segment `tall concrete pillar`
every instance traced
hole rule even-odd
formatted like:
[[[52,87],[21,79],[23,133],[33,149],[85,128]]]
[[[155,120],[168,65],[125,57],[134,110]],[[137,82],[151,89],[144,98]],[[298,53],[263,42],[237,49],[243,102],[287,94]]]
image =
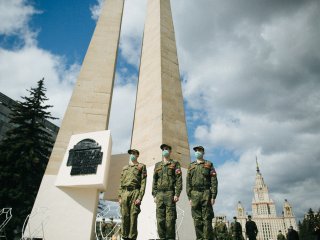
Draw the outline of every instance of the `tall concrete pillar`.
[[[184,107],[177,54],[173,22],[170,4],[170,0],[149,0],[147,4],[147,11],[143,41],[139,79],[133,129],[131,147],[139,149],[141,154],[139,159],[149,167],[162,159],[161,152],[159,146],[163,143],[167,143],[173,147],[173,159],[179,160],[182,166],[186,168],[190,160],[188,139],[185,118]]]
[[[114,81],[118,46],[123,10],[124,0],[107,0],[98,21],[83,63],[61,126],[44,176],[33,208],[34,213],[40,208],[47,210],[44,231],[45,239],[51,240],[62,239],[73,239],[82,240],[94,239],[94,225],[98,200],[98,189],[70,189],[55,187],[56,178],[71,136],[74,134],[106,130],[108,125]],[[29,223],[32,229],[27,229],[24,233],[34,232],[40,221],[30,218]],[[71,215],[73,219],[66,219]]]
[[[188,140],[185,117],[183,100],[180,77],[172,15],[171,11],[170,0],[148,0],[147,5],[147,12],[144,32],[139,79],[133,129],[131,147],[141,150],[139,160],[147,165],[147,169],[148,173],[146,191],[141,207],[141,213],[138,219],[138,240],[155,239],[159,239],[157,232],[156,207],[151,192],[153,177],[153,172],[155,163],[162,160],[162,156],[160,146],[163,142],[173,147],[172,158],[179,161],[182,165],[183,185],[183,189],[177,207],[176,239],[182,239],[186,240],[195,239],[195,233],[192,220],[190,206],[185,190],[186,169],[190,161]]]

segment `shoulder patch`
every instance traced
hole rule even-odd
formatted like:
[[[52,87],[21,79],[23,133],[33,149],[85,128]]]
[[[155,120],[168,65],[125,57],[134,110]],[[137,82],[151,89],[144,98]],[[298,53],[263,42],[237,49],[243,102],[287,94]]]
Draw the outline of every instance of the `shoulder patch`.
[[[210,169],[212,168],[212,163],[209,161],[205,161],[204,166],[205,168]]]
[[[212,162],[211,162],[207,160],[206,159],[205,164],[211,165],[212,166],[213,165]]]
[[[175,174],[177,175],[181,175],[182,174],[181,167],[179,162],[176,162],[175,167]]]
[[[143,165],[139,163],[137,166],[137,169],[140,171],[142,171]]]
[[[214,168],[210,171],[210,175],[212,176],[216,176],[217,174]]]
[[[176,167],[181,167],[181,163],[179,161],[175,161]]]
[[[211,165],[207,164],[204,164],[204,168],[211,169]]]

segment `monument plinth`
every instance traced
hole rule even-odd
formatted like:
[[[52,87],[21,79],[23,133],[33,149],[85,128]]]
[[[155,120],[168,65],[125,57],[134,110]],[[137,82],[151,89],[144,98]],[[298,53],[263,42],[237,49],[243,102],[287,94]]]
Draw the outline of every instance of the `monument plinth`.
[[[96,210],[98,198],[98,192],[106,190],[110,166],[111,152],[111,138],[110,131],[100,131],[81,134],[72,135],[58,174],[56,177],[48,177],[44,178],[43,183],[46,189],[41,189],[43,194],[37,196],[37,201],[44,204],[41,206],[44,218],[34,217],[31,215],[24,234],[25,238],[36,237],[42,235],[47,239],[67,239],[80,239],[86,239],[81,235],[86,235],[90,240],[91,233],[90,229],[95,220],[95,215],[93,215]],[[38,232],[40,226],[44,229]]]

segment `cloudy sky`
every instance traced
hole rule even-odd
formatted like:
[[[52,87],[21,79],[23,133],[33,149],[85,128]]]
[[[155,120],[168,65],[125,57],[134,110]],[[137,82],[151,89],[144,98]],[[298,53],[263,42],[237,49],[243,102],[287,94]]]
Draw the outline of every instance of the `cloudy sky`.
[[[320,25],[319,17],[320,1],[279,0],[171,0],[185,104],[190,145],[202,144],[206,149],[206,157],[214,162],[217,167],[219,182],[219,193],[215,208],[216,213],[224,213],[230,217],[234,215],[237,201],[242,201],[247,212],[251,211],[252,190],[255,176],[255,159],[257,155],[262,173],[280,214],[283,201],[287,198],[292,204],[296,214],[300,219],[308,208],[319,209],[320,171]],[[45,77],[53,115],[61,118],[55,123],[60,124],[99,13],[101,1],[93,0],[0,0],[0,91],[15,99],[26,94],[25,90],[35,85],[40,78]],[[115,89],[110,124],[115,143],[114,153],[124,152],[129,146],[142,35],[146,8],[146,0],[127,0],[125,5]],[[125,108],[129,109],[124,113],[117,110]]]

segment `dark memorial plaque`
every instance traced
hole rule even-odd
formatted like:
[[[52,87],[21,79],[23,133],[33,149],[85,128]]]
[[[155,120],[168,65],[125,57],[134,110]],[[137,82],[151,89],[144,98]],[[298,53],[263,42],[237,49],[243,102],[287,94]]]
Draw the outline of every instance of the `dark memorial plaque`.
[[[67,164],[67,166],[72,166],[70,175],[81,175],[96,174],[98,165],[102,163],[102,159],[103,153],[101,150],[101,146],[95,141],[91,139],[84,139],[78,143],[72,148],[74,149],[69,150],[69,154]]]

